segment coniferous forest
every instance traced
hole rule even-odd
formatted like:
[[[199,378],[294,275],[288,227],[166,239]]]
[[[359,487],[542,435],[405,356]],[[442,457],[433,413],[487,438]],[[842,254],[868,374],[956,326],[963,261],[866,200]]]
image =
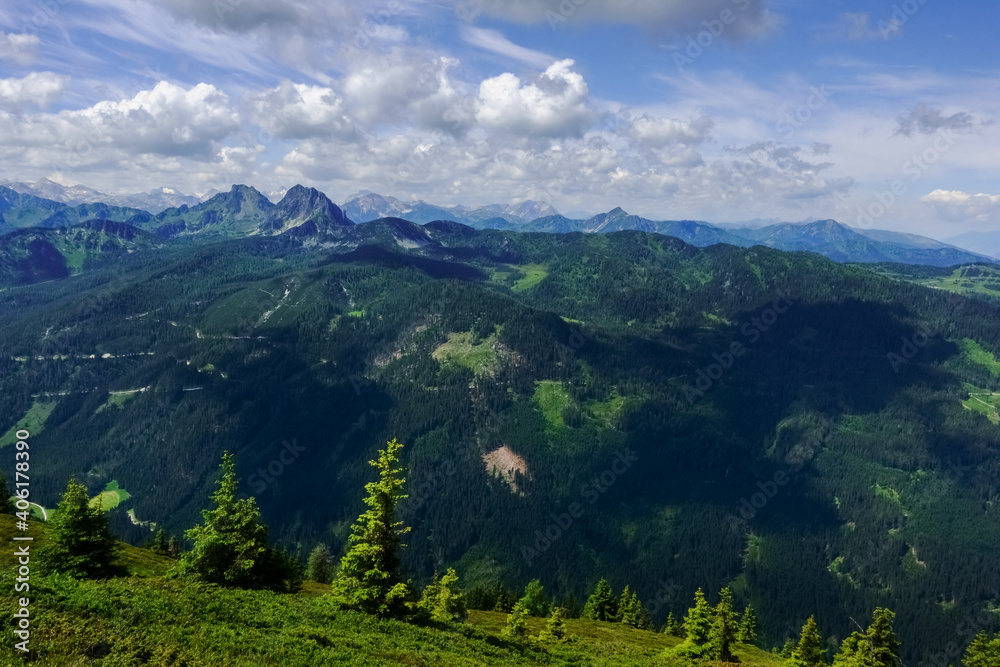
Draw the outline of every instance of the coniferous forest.
[[[575,664],[616,645],[606,664],[724,661],[995,666],[1000,582],[997,502],[1000,305],[991,300],[928,289],[862,266],[843,266],[813,254],[720,245],[699,249],[657,234],[525,234],[389,219],[348,228],[324,243],[293,237],[168,242],[94,259],[77,275],[0,291],[0,446],[13,456],[17,430],[30,431],[32,497],[50,516],[39,530],[37,643],[66,664],[165,664],[334,664],[343,645],[375,646],[380,628],[398,628],[402,651],[457,651],[439,664]],[[212,663],[246,614],[253,632],[278,638]],[[191,623],[172,621],[175,610],[191,607]]]

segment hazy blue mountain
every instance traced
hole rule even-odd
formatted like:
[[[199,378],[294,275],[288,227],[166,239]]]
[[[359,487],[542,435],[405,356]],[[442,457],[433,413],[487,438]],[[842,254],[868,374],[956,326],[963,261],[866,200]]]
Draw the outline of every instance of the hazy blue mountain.
[[[899,246],[924,249],[938,249],[955,248],[953,244],[943,242],[927,237],[909,233],[884,230],[870,229],[864,229],[851,227],[852,230],[862,235],[874,240]]]
[[[28,194],[23,194],[4,186],[0,186],[0,233],[31,227],[61,227],[73,225],[92,219],[101,219],[138,225],[144,224],[150,217],[148,213],[142,210],[99,204],[84,204],[73,206]]]
[[[887,262],[944,266],[985,261],[990,259],[920,236],[878,230],[864,233],[832,220],[823,220],[809,223],[784,223],[756,229],[736,229],[731,232],[755,243],[787,251],[807,251],[816,252],[839,262],[862,262],[866,263]]]
[[[498,218],[505,220],[516,227],[542,216],[553,215],[559,213],[550,204],[528,200],[515,204],[493,204],[479,207],[455,206],[440,206],[428,203],[421,200],[406,202],[394,197],[381,195],[364,189],[350,198],[343,206],[345,213],[357,223],[367,222],[382,218],[397,217],[421,224],[438,220],[451,220],[479,228],[496,228]]]
[[[168,208],[184,205],[194,206],[200,202],[197,197],[186,195],[170,187],[157,188],[145,193],[139,193],[119,195],[104,193],[83,185],[64,186],[49,179],[43,178],[33,183],[0,181],[0,185],[4,186],[23,194],[27,194],[74,206],[85,204],[100,203],[118,207],[139,209],[153,213],[157,213]]]
[[[728,243],[734,245],[752,245],[742,237],[702,222],[690,221],[655,221],[629,214],[619,207],[609,212],[600,214],[586,220],[575,220],[559,215],[544,217],[533,221],[522,228],[527,231],[562,233],[577,231],[589,233],[606,233],[629,230],[655,232],[679,238],[684,241],[700,247],[705,247],[719,243]]]
[[[996,231],[973,231],[946,239],[946,242],[965,249],[992,257],[1000,257],[1000,232]]]

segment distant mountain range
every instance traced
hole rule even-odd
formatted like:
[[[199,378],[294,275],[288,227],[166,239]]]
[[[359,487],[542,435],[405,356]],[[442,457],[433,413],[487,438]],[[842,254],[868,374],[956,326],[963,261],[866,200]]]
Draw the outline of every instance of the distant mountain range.
[[[558,215],[558,211],[548,203],[540,203],[529,200],[513,205],[497,204],[474,208],[459,206],[442,207],[419,201],[404,202],[398,199],[364,190],[351,197],[343,206],[345,213],[357,224],[390,217],[401,218],[421,224],[438,220],[451,220],[479,228],[515,229],[543,216]]]
[[[80,199],[104,195],[83,186],[66,187],[44,179],[32,185],[16,183],[0,187],[0,234],[30,227],[53,228],[67,227],[94,219],[126,223],[162,239],[178,237],[231,238],[288,234],[304,237],[338,237],[355,224],[384,219],[405,220],[418,225],[436,221],[453,221],[478,229],[555,233],[606,233],[629,230],[661,233],[701,248],[721,243],[744,247],[762,245],[781,250],[815,252],[838,262],[915,264],[941,267],[997,261],[991,257],[918,235],[880,230],[856,229],[831,220],[768,224],[757,219],[742,227],[716,225],[692,220],[653,220],[630,214],[620,207],[587,219],[572,219],[561,214],[548,203],[527,201],[512,205],[498,204],[478,207],[438,206],[422,201],[405,201],[368,191],[360,191],[340,207],[317,189],[299,185],[270,194],[277,202],[248,185],[234,185],[228,193],[209,193],[202,201],[163,187],[143,196],[163,203],[174,197],[185,201],[154,213],[157,207],[143,208],[121,205],[138,197],[115,196],[100,202],[79,203]],[[37,196],[37,192],[49,192],[60,199]],[[1000,235],[993,240],[1000,250]]]
[[[124,195],[107,194],[82,185],[64,186],[51,180],[43,178],[33,183],[16,182],[0,180],[0,186],[4,186],[23,194],[27,194],[74,206],[98,202],[125,208],[135,208],[154,213],[173,207],[178,207],[184,205],[193,206],[203,201],[197,197],[183,194],[173,188],[163,187],[148,192]]]

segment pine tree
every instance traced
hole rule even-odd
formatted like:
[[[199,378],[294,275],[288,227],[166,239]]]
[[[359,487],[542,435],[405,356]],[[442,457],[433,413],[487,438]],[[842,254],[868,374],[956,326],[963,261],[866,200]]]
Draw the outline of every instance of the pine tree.
[[[545,593],[540,581],[536,579],[532,581],[526,586],[522,601],[530,616],[545,618],[550,614],[551,604]]]
[[[877,608],[873,615],[873,620],[866,633],[867,651],[871,657],[873,667],[900,667],[901,663],[899,655],[900,645],[894,633],[893,622],[895,615],[892,611],[882,608]]]
[[[754,645],[757,639],[757,623],[755,609],[748,604],[742,615],[739,632],[738,631],[737,639],[741,644]]]
[[[209,582],[230,586],[253,587],[269,584],[263,575],[263,569],[268,560],[267,529],[261,521],[255,499],[251,497],[237,500],[238,480],[236,476],[234,456],[227,452],[223,454],[220,467],[222,474],[212,498],[213,508],[202,511],[202,523],[187,531],[184,535],[193,542],[192,550],[184,553],[179,566],[179,572],[194,574]]]
[[[967,667],[1000,667],[1000,632],[991,640],[986,632],[981,631],[975,637],[966,651],[963,658],[963,664]]]
[[[802,628],[800,639],[791,656],[790,663],[793,667],[825,667],[826,663],[822,646],[822,640],[814,617],[812,615]]]
[[[683,636],[683,628],[680,622],[676,618],[672,612],[669,612],[666,623],[663,629],[663,633],[672,636],[680,637]]]
[[[871,624],[864,633],[854,632],[841,643],[840,651],[834,659],[834,667],[900,667],[899,651],[900,646],[893,629],[892,624],[895,614],[887,609],[876,607]]]
[[[695,594],[694,607],[688,609],[688,614],[684,620],[684,629],[687,642],[694,646],[701,647],[708,643],[713,621],[712,610],[704,596],[703,590],[699,588]]]
[[[53,517],[48,522],[50,529],[50,541],[41,551],[43,565],[48,571],[62,573],[79,578],[101,578],[111,576],[115,573],[119,549],[118,542],[110,530],[108,518],[104,512],[99,501],[95,506],[91,506],[86,487],[71,478]]]
[[[310,554],[308,561],[306,573],[307,578],[318,583],[327,584],[331,582],[333,575],[333,561],[331,553],[329,549],[326,545],[321,543],[316,546]]]
[[[403,581],[399,554],[404,545],[401,538],[409,529],[396,520],[396,509],[399,501],[408,497],[400,492],[406,481],[397,467],[401,445],[394,438],[379,454],[377,459],[368,462],[379,471],[379,480],[365,485],[368,495],[363,502],[370,508],[362,513],[352,527],[349,542],[351,546],[342,559],[338,577],[334,584],[335,595],[343,606],[381,617],[399,618],[405,614],[407,601],[411,594],[409,584]]]
[[[613,621],[617,615],[617,605],[612,588],[606,579],[602,578],[597,584],[593,592],[586,602],[583,613],[584,617],[594,620],[605,621]]]
[[[563,619],[564,613],[563,609],[559,607],[554,607],[545,628],[539,635],[539,640],[547,642],[557,642],[563,640],[565,636],[565,623]]]
[[[635,627],[637,622],[638,609],[637,611],[638,600],[634,593],[631,592],[629,584],[627,585],[619,597],[617,608],[616,621],[628,626]]]
[[[522,599],[516,603],[507,619],[506,624],[501,633],[501,637],[508,640],[524,638],[527,634],[527,623],[526,621],[528,614]]]
[[[449,568],[444,576],[440,578],[435,574],[433,581],[424,589],[422,598],[417,607],[432,620],[443,623],[464,620],[467,614],[464,596],[457,588],[458,577],[453,568]]]
[[[732,607],[732,594],[728,587],[720,591],[720,601],[715,610],[711,628],[708,654],[712,659],[724,662],[735,662],[736,658],[733,652],[736,642],[736,636],[738,629],[737,617]]]
[[[785,642],[779,653],[780,657],[787,659],[790,659],[796,647],[796,641],[790,637],[788,637]]]
[[[166,556],[168,549],[168,544],[165,533],[163,529],[158,529],[149,545],[149,550],[156,554]]]

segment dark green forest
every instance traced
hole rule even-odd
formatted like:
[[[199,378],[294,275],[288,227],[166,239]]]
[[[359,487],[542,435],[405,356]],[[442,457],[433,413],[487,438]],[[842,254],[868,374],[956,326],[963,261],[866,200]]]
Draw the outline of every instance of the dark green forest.
[[[318,238],[252,238],[205,243],[176,240],[110,252],[57,279],[23,286],[11,277],[0,297],[0,433],[16,427],[32,430],[33,499],[52,509],[73,475],[95,496],[114,481],[131,496],[109,511],[112,532],[134,544],[145,544],[158,527],[179,538],[200,519],[224,450],[234,453],[243,495],[254,496],[273,541],[302,560],[320,543],[340,559],[376,452],[394,437],[402,443],[408,486],[399,514],[411,528],[401,566],[407,578],[423,583],[452,566],[467,588],[520,590],[537,578],[554,599],[581,606],[603,576],[617,592],[630,585],[658,626],[686,614],[695,590],[730,589],[734,607],[756,609],[761,646],[781,646],[813,615],[825,638],[845,639],[878,608],[893,609],[904,663],[958,664],[961,650],[979,631],[996,631],[1000,584],[999,476],[1000,306],[989,298],[932,290],[865,267],[838,265],[817,255],[721,245],[701,249],[657,234],[562,235],[483,231],[441,221],[422,226],[388,218]]]

